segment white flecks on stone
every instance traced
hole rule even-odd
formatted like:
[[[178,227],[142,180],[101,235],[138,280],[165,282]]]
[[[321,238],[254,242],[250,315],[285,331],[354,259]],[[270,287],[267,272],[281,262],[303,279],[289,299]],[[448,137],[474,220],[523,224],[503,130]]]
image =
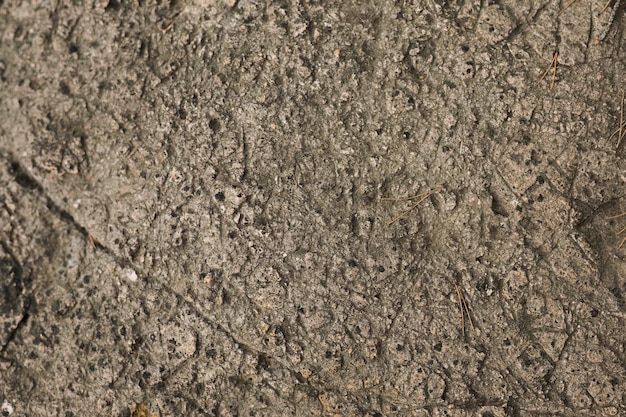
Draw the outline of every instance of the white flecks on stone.
[[[128,280],[132,282],[136,282],[138,279],[137,273],[131,268],[127,268],[125,271],[126,276]]]
[[[14,407],[7,401],[5,399],[0,407],[0,411],[1,411],[3,415],[11,415],[14,411]]]

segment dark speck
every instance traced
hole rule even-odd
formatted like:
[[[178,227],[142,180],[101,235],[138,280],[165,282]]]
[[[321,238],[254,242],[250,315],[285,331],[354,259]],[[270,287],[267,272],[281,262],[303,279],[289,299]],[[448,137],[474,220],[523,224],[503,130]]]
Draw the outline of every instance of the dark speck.
[[[219,192],[215,194],[215,197],[217,201],[224,201],[225,199],[225,194],[223,192]]]
[[[623,297],[622,296],[621,290],[619,288],[613,287],[615,288],[611,288],[610,291],[618,300],[622,300]]]
[[[219,120],[215,119],[211,119],[209,122],[209,127],[212,131],[216,131],[220,129],[220,124]]]

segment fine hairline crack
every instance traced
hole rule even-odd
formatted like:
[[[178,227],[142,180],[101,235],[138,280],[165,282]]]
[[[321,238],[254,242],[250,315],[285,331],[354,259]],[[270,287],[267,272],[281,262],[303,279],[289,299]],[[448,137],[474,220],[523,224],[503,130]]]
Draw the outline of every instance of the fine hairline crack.
[[[131,268],[137,270],[128,259],[118,255],[109,247],[94,239],[90,239],[91,234],[84,225],[77,221],[71,213],[60,205],[48,194],[43,185],[21,162],[10,153],[7,159],[10,161],[9,171],[13,176],[18,184],[24,188],[35,191],[41,195],[46,200],[46,206],[50,211],[64,222],[68,224],[76,230],[87,239],[93,242],[94,246],[101,250],[114,259],[117,264],[124,268]]]
[[[11,343],[15,341],[16,336],[29,320],[31,307],[33,303],[30,295],[26,295],[23,304],[20,318],[8,335],[7,339],[0,347],[0,357],[4,357],[6,350]],[[0,246],[5,253],[7,253],[12,260],[20,279],[22,279],[23,270],[22,266],[11,249],[4,241],[0,241]]]
[[[59,205],[55,201],[46,191],[43,185],[13,154],[9,153],[8,158],[0,149],[0,156],[4,156],[9,162],[9,171],[13,176],[18,184],[23,187],[37,192],[45,199],[47,208],[55,215],[75,229],[87,239],[91,235],[87,228],[77,221],[71,213]],[[93,243],[97,249],[101,250],[112,258],[119,265],[124,268],[129,268],[133,270],[146,282],[153,282],[171,294],[191,307],[194,312],[201,318],[214,326],[218,330],[225,334],[239,346],[256,353],[269,355],[268,353],[249,345],[238,338],[230,329],[219,323],[214,322],[204,314],[192,299],[179,293],[165,283],[154,280],[151,276],[136,268],[130,260],[118,255],[109,247],[94,239]],[[282,366],[287,369],[292,373],[296,373],[293,369],[281,361],[277,361]],[[28,315],[21,320],[21,325],[27,321]]]

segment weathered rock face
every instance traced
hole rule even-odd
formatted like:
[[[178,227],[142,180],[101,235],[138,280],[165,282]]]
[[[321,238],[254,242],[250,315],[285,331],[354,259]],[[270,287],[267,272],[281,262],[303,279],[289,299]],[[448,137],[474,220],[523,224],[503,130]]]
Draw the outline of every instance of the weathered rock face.
[[[450,416],[619,415],[625,413],[625,246],[620,248],[626,217],[607,218],[626,211],[624,150],[617,146],[625,68],[621,14],[604,40],[598,43],[611,14],[597,0],[581,0],[560,13],[556,3],[443,1],[277,2],[210,0],[148,4],[143,2],[43,3],[39,5],[0,0],[0,388],[0,406],[4,415],[287,415]],[[414,195],[433,190],[424,200],[380,200]],[[538,81],[558,50],[557,68]]]

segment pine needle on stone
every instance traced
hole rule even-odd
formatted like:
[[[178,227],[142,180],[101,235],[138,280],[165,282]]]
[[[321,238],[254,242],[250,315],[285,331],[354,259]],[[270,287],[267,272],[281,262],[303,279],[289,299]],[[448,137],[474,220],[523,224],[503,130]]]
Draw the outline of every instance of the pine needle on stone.
[[[467,314],[467,317],[471,326],[472,330],[475,330],[471,316],[469,307],[463,295],[459,285],[455,284],[455,288],[459,302],[459,306],[461,317],[461,322],[462,332],[465,336],[465,317]]]
[[[607,220],[615,219],[621,217],[626,216],[626,212],[624,212],[619,214],[611,216],[606,217]],[[617,249],[621,249],[621,248],[626,242],[626,235],[625,235],[617,247]],[[618,236],[626,232],[626,226],[619,231],[615,233],[615,236]]]
[[[425,200],[430,196],[435,193],[441,190],[443,188],[440,186],[430,190],[413,196],[397,198],[389,197],[384,197],[379,199],[382,201],[405,201],[412,200],[417,198],[419,199],[415,204],[405,211],[387,223],[390,225],[394,223],[402,218],[408,214],[416,208]]]
[[[554,54],[552,59],[548,67],[544,73],[537,82],[537,84],[541,83],[546,77],[551,70],[553,70],[553,74],[551,82],[550,89],[551,90],[553,89],[555,84],[557,71],[557,64],[559,53],[557,50]]]

